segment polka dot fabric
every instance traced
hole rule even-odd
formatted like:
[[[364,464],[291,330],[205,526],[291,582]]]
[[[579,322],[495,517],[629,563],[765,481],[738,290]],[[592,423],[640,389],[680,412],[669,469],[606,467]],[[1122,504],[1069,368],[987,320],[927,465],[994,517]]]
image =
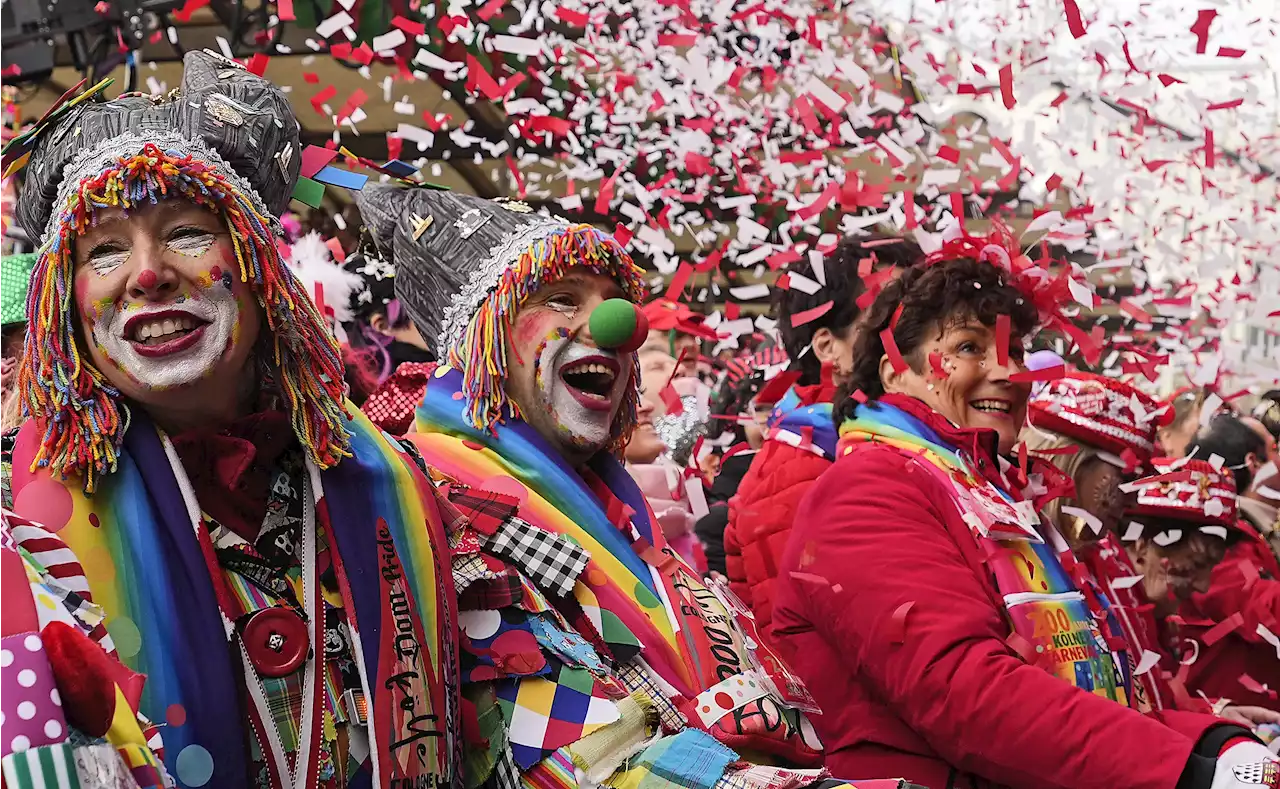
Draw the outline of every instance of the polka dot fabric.
[[[62,742],[66,738],[67,728],[53,674],[40,637],[36,632],[9,636],[0,639],[0,706],[3,716],[0,720],[0,755],[4,756],[36,747]]]

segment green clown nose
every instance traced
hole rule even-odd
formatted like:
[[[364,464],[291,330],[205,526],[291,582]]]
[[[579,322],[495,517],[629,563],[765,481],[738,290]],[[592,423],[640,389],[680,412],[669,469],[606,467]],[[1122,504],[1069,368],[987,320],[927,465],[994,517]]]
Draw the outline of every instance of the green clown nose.
[[[647,316],[630,301],[620,298],[613,298],[600,303],[592,312],[589,319],[589,328],[593,339],[598,346],[602,348],[615,350],[621,353],[629,353],[639,349],[647,337],[649,324]]]

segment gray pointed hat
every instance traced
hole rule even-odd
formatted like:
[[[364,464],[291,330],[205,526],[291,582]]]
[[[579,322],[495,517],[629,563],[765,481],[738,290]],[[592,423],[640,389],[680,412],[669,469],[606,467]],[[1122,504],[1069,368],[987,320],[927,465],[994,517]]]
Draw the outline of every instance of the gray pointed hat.
[[[369,184],[356,198],[367,229],[380,253],[389,257],[395,268],[395,294],[428,343],[437,350],[437,357],[463,370],[474,425],[487,426],[499,417],[506,397],[501,392],[504,374],[502,355],[510,322],[526,299],[544,283],[560,278],[570,268],[579,267],[614,278],[634,301],[643,293],[642,271],[612,236],[592,226],[538,213],[524,202],[486,199],[446,190]],[[495,369],[480,360],[493,361]]]

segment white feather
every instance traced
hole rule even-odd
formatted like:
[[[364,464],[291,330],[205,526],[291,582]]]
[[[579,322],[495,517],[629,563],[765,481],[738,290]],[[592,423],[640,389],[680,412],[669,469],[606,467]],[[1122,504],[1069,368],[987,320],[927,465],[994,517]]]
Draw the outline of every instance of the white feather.
[[[291,257],[289,265],[295,276],[302,282],[309,297],[315,300],[317,283],[322,286],[325,306],[332,310],[338,323],[350,322],[353,318],[349,305],[352,293],[363,286],[362,278],[357,274],[346,271],[333,261],[331,252],[319,234],[313,231],[304,235],[291,245]]]

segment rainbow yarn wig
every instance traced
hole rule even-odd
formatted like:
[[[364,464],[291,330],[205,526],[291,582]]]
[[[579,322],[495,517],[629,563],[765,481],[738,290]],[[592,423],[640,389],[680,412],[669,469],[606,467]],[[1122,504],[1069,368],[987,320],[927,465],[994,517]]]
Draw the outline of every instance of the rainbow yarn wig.
[[[275,243],[281,228],[276,216],[287,206],[299,168],[297,124],[285,96],[273,85],[212,52],[187,53],[182,86],[164,98],[130,94],[104,103],[75,99],[73,111],[54,114],[31,153],[17,214],[28,234],[42,240],[27,300],[28,332],[19,381],[24,407],[42,429],[42,444],[34,462],[65,476],[79,475],[90,492],[102,476],[115,470],[128,422],[128,405],[81,349],[74,296],[74,239],[93,225],[97,211],[118,207],[127,214],[164,200],[187,200],[218,215],[231,235],[240,281],[250,284],[266,317],[268,331],[259,340],[259,361],[274,380],[297,435],[317,465],[328,469],[348,454],[343,372],[338,345],[300,284],[283,263]]]
[[[491,430],[508,416],[519,418],[518,409],[505,392],[507,350],[516,314],[535,291],[577,267],[615,279],[631,301],[639,301],[643,294],[642,270],[612,236],[593,227],[535,213],[531,207],[516,201],[492,201],[444,190],[369,185],[358,196],[358,204],[377,251],[391,258],[396,270],[395,293],[426,340],[436,348],[437,358],[462,371],[466,418],[475,429]],[[615,451],[624,446],[635,424],[639,397],[639,374],[635,368],[630,390],[614,424],[611,447]]]

